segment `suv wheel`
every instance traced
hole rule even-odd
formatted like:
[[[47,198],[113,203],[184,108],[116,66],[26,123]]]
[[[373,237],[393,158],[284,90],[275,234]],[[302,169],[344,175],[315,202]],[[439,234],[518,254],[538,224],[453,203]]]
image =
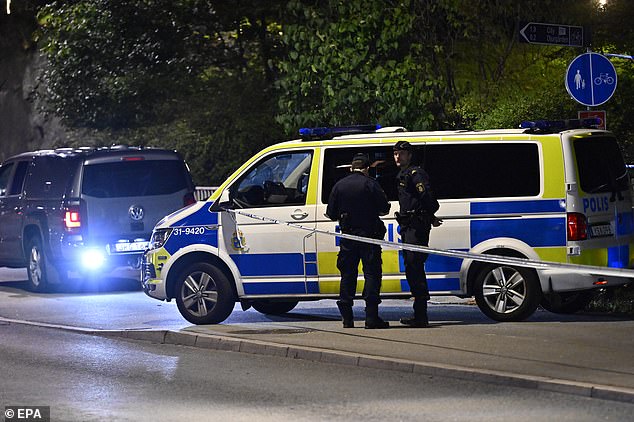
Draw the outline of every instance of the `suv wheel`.
[[[26,250],[28,251],[28,266],[27,270],[28,274],[29,286],[32,291],[43,292],[47,290],[49,282],[48,279],[47,264],[41,241],[39,237],[36,236],[29,239]]]
[[[235,304],[236,296],[230,282],[224,273],[216,267],[207,263],[194,263],[186,268],[179,276],[176,287],[176,300],[179,311],[186,320],[194,324],[216,324],[225,320],[231,313]]]

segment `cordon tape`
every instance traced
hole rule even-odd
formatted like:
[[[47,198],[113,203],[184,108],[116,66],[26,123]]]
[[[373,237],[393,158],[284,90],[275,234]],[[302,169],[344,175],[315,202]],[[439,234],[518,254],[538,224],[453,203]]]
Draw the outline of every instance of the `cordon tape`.
[[[467,252],[450,249],[446,250],[410,244],[393,242],[375,239],[303,226],[299,224],[280,220],[232,209],[224,209],[222,210],[234,214],[239,214],[257,220],[288,226],[301,230],[373,244],[388,248],[418,252],[497,264],[510,265],[545,270],[557,269],[577,273],[628,278],[634,278],[634,269],[615,268],[544,261],[515,257]]]

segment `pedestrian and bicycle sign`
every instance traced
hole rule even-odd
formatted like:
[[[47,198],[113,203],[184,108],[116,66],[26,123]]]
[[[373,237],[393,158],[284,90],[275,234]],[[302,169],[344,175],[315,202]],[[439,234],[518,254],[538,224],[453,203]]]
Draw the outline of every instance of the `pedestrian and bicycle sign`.
[[[566,75],[565,84],[568,92],[578,103],[588,106],[598,106],[608,101],[615,92],[617,84],[617,77],[615,69],[611,62],[604,56],[600,54],[591,52],[577,56],[569,65]]]

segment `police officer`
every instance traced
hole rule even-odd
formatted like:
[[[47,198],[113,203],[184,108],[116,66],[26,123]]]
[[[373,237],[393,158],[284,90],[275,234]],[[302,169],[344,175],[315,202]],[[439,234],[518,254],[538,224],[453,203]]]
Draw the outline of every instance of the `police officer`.
[[[369,158],[367,154],[355,154],[351,164],[351,173],[336,183],[331,191],[326,212],[326,216],[332,220],[338,220],[342,233],[378,239],[383,239],[386,229],[379,216],[388,214],[390,206],[385,193],[379,184],[369,176]],[[381,247],[377,245],[341,238],[337,266],[341,274],[340,292],[337,304],[341,314],[344,328],[354,327],[352,306],[356,291],[359,261],[362,262],[365,281],[363,296],[366,306],[365,329],[388,328],[390,324],[378,317],[378,309],[382,274]]]
[[[442,221],[433,216],[440,206],[431,191],[427,173],[419,167],[412,164],[413,153],[411,144],[406,141],[398,141],[393,148],[395,162],[400,170],[397,177],[400,211],[395,214],[400,227],[400,233],[403,243],[425,246],[428,246],[430,233],[432,225],[440,225]],[[414,327],[428,327],[427,302],[430,298],[424,266],[428,254],[403,250],[403,254],[406,276],[412,294],[414,298],[414,316],[409,318],[401,318],[400,323]]]

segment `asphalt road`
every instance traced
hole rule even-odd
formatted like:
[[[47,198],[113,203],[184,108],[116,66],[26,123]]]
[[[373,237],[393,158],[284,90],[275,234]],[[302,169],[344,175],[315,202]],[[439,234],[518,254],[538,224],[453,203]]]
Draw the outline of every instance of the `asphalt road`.
[[[39,294],[28,292],[21,281],[0,283],[0,316],[9,321],[26,321],[92,330],[112,330],[119,335],[163,343],[179,343],[265,354],[277,354],[302,359],[335,362],[356,366],[390,367],[411,372],[447,375],[524,386],[535,389],[552,389],[582,395],[634,402],[633,320],[602,315],[557,315],[539,309],[528,321],[517,323],[497,323],[484,316],[476,307],[456,298],[432,299],[429,312],[432,325],[431,329],[409,329],[399,325],[397,319],[411,311],[411,302],[406,300],[385,300],[379,309],[383,317],[392,322],[393,328],[388,330],[363,330],[362,325],[363,312],[361,300],[355,307],[358,328],[347,330],[342,329],[335,303],[330,300],[302,303],[286,316],[265,316],[251,309],[245,312],[237,305],[229,319],[222,324],[207,326],[192,326],[179,315],[175,303],[158,302],[144,295],[133,280],[101,280],[98,284],[86,283],[62,288],[53,293]],[[6,275],[0,269],[0,279]]]
[[[579,396],[417,374],[266,356],[106,338],[51,329],[0,322],[0,406],[50,406],[51,421],[250,421],[276,421],[285,420],[308,421],[443,421],[496,422],[549,421],[570,422],[631,420],[634,404],[594,399]]]

